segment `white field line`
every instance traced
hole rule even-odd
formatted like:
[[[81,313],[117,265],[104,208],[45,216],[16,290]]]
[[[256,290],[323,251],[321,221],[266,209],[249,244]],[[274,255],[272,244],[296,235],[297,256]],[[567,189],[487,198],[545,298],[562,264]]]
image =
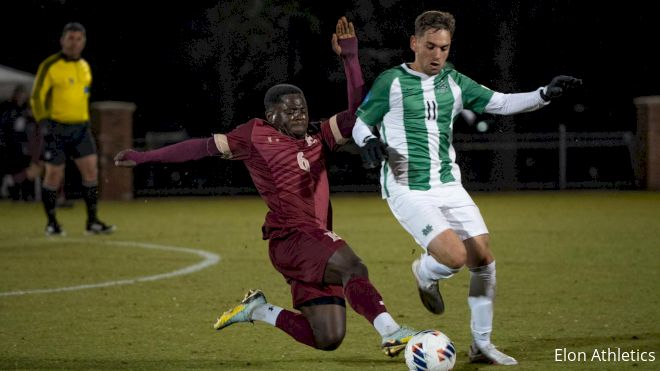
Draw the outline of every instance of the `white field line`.
[[[219,262],[221,256],[204,250],[182,247],[177,247],[146,243],[126,241],[96,241],[93,243],[99,243],[127,247],[135,247],[156,250],[172,251],[193,254],[204,258],[203,261],[181,269],[165,273],[128,279],[81,285],[46,289],[36,289],[2,292],[0,292],[0,297],[9,296],[17,296],[35,294],[41,294],[81,290],[122,285],[128,285],[143,282],[155,281],[193,273],[202,270]],[[76,239],[66,238],[66,241],[89,243],[89,239]]]

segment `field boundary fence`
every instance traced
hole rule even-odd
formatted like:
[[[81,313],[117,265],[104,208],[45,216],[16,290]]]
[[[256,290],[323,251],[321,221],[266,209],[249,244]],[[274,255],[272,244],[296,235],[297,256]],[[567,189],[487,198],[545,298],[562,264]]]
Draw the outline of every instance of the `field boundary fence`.
[[[637,139],[633,132],[625,131],[597,132],[569,132],[564,125],[560,125],[557,132],[543,133],[458,133],[453,137],[465,187],[470,190],[577,189],[628,189],[637,187],[635,180],[635,169],[637,165]],[[184,164],[158,164],[135,168],[135,196],[183,196],[228,195],[257,193],[242,163],[206,159]],[[359,166],[359,156],[350,150],[337,157],[329,167],[329,175],[332,192],[378,192],[378,172],[367,172]],[[152,136],[149,148],[155,148],[172,142],[155,143],[157,136]],[[505,171],[498,171],[498,167],[512,166],[508,179]],[[135,139],[136,148],[144,147],[145,139]]]

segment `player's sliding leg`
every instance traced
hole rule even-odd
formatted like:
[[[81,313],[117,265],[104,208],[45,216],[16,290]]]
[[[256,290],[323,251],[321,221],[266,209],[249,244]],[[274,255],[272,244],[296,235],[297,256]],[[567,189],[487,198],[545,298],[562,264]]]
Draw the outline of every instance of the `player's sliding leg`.
[[[350,278],[344,287],[344,293],[352,308],[359,314],[366,318],[375,328],[382,338],[381,346],[385,354],[391,357],[398,355],[405,347],[407,342],[417,331],[399,325],[387,311],[380,294],[366,276],[355,276]]]
[[[387,311],[381,295],[369,280],[367,268],[347,244],[334,253],[330,258],[326,267],[324,278],[324,282],[343,282],[344,294],[350,305],[356,312],[368,320],[382,337],[381,346],[385,354],[392,357],[397,355],[404,350],[407,342],[417,331],[399,325]]]
[[[308,321],[303,315],[289,311],[275,305],[267,303],[266,297],[261,290],[249,290],[242,301],[236,306],[223,313],[217,320],[214,326],[215,330],[221,330],[235,323],[259,321],[266,323],[281,329],[296,340],[304,344],[312,347],[316,347],[313,331]]]
[[[325,350],[334,350],[340,345],[345,334],[345,306],[344,301],[334,297],[323,297],[309,301],[301,306],[302,314],[292,312],[267,302],[264,294],[259,290],[250,290],[238,305],[223,313],[218,319],[214,326],[218,331],[235,323],[259,321],[275,326],[288,334],[297,341],[314,348]],[[367,279],[363,277],[355,277],[350,279],[344,289],[348,299],[354,309],[370,321],[382,337],[381,347],[388,356],[395,356],[405,349],[406,343],[417,331],[398,325],[386,310],[380,295]],[[332,298],[334,304],[322,304],[329,303]]]
[[[264,294],[259,290],[250,290],[238,305],[222,314],[214,326],[218,331],[235,323],[259,321],[277,327],[299,342],[317,349],[330,351],[338,348],[342,342],[346,332],[345,305],[343,299],[332,297],[320,297],[306,302],[300,307],[302,314],[292,312],[267,302]],[[372,322],[383,338],[383,348],[388,355],[393,356],[404,350],[407,341],[415,332],[407,328],[398,326],[387,312],[380,312]],[[351,285],[359,284],[354,281]]]
[[[366,318],[375,328],[382,337],[382,347],[387,355],[394,356],[404,350],[407,342],[417,331],[398,325],[386,310],[381,296],[369,280],[367,268],[343,240],[328,230],[310,229],[290,235],[285,239],[270,239],[270,254],[272,263],[291,283],[294,305],[302,311],[302,315],[287,311],[267,303],[263,293],[253,291],[249,292],[240,304],[226,312],[218,320],[214,328],[221,329],[234,323],[258,320],[268,323],[281,329],[300,342],[318,349],[331,350],[339,346],[345,334],[345,298],[356,312]]]
[[[235,323],[258,321],[269,324],[280,329],[299,342],[314,348],[324,350],[335,350],[341,343],[345,334],[345,305],[343,299],[332,297],[322,297],[308,301],[301,306],[302,314],[287,310],[267,302],[264,294],[259,290],[249,290],[240,304],[222,314],[214,326],[218,331]]]

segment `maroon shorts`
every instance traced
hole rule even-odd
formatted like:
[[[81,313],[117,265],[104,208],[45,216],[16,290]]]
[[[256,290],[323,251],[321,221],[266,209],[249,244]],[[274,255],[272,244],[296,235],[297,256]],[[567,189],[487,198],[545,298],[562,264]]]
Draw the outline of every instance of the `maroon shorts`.
[[[331,231],[319,228],[308,227],[295,229],[281,238],[272,238],[269,242],[269,254],[272,264],[285,278],[291,287],[293,306],[297,309],[303,304],[311,300],[323,297],[336,297],[344,299],[343,289],[341,285],[328,285],[323,283],[325,268],[330,257],[339,249],[346,246],[346,242]]]

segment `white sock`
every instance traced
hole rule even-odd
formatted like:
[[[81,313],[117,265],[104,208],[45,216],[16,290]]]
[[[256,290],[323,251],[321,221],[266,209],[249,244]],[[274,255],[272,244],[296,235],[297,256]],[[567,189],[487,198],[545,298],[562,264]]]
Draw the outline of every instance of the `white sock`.
[[[382,336],[386,336],[391,334],[398,330],[400,326],[393,318],[389,313],[383,312],[376,317],[373,322],[373,325],[378,332]]]
[[[443,279],[447,279],[451,277],[456,273],[460,271],[460,269],[451,268],[439,262],[432,256],[430,254],[424,253],[421,258],[421,263],[419,267],[418,273],[422,279],[427,280],[435,281]]]
[[[495,296],[496,280],[496,276],[495,261],[485,266],[470,268],[470,284],[468,301],[471,311],[471,330],[473,338],[476,344],[481,347],[488,345],[491,342],[490,337],[492,332],[493,312],[493,303]]]
[[[267,303],[266,304],[256,307],[253,311],[250,318],[254,321],[259,321],[267,323],[273,326],[275,326],[277,318],[283,309],[283,308]]]

